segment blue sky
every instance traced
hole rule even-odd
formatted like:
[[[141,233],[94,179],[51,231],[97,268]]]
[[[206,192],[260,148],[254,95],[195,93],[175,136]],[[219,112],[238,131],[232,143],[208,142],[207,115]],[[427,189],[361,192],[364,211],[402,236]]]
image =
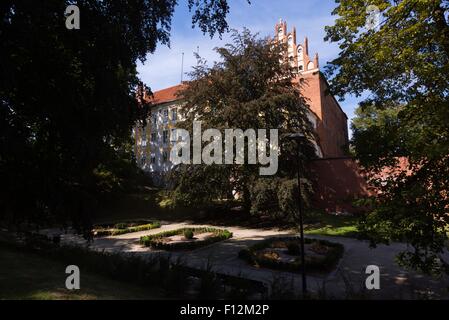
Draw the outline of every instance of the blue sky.
[[[334,0],[303,0],[299,1],[279,0],[251,0],[251,5],[245,0],[230,0],[230,13],[227,19],[230,29],[236,29],[240,30],[247,26],[253,33],[257,32],[262,36],[274,36],[274,26],[281,18],[286,21],[289,31],[296,25],[297,33],[297,41],[301,43],[306,35],[309,39],[309,54],[319,53],[321,69],[329,61],[338,56],[339,50],[337,44],[324,42],[324,26],[332,25],[335,17],[330,14],[336,5]],[[184,52],[184,73],[188,72],[196,62],[193,54],[199,46],[199,54],[210,62],[218,59],[218,55],[214,52],[213,48],[226,44],[230,39],[229,34],[224,34],[221,40],[217,35],[211,39],[209,35],[205,35],[197,28],[191,29],[191,15],[188,11],[186,1],[180,0],[173,17],[171,34],[170,47],[159,45],[154,54],[149,55],[145,64],[139,64],[138,69],[141,79],[154,91],[178,84],[181,78],[181,62],[182,52]],[[354,111],[360,99],[348,96],[345,101],[339,102],[350,120],[354,115]],[[184,81],[188,77],[184,75]]]

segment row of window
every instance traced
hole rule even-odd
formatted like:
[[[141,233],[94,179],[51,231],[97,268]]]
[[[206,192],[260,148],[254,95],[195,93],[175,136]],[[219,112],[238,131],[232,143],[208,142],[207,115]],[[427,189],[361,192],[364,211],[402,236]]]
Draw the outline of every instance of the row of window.
[[[167,130],[163,130],[162,135],[162,142],[165,144],[167,144],[169,140],[169,131]],[[157,134],[156,132],[152,132],[150,136],[150,141],[152,142],[156,142],[158,141]],[[175,141],[177,140],[176,134],[176,129],[171,129],[171,132],[172,140]],[[146,136],[144,133],[142,136],[142,145],[145,144],[146,146]]]
[[[164,163],[168,162],[169,158],[168,153],[167,151],[164,151],[162,155],[163,161]],[[147,161],[146,156],[142,156],[141,161],[141,165],[143,166],[147,164]],[[150,158],[150,164],[155,164],[156,162],[156,156],[152,155]]]
[[[163,109],[165,110],[160,110],[159,113],[161,115],[162,121],[165,125],[166,124],[169,122],[169,110],[167,109]],[[171,110],[171,120],[173,123],[177,121],[177,110],[178,109],[174,108],[172,109]],[[158,114],[153,114],[151,117],[151,121],[153,125],[157,125]]]

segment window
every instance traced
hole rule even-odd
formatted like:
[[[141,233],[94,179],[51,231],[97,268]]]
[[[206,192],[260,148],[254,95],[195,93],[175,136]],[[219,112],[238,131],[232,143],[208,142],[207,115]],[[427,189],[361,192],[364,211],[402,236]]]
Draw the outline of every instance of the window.
[[[283,31],[282,27],[279,27],[278,30],[278,36],[280,39],[283,35]]]
[[[300,45],[297,49],[297,57],[298,61],[302,61],[304,58],[303,50],[301,46]]]
[[[163,121],[165,124],[168,123],[169,110],[168,112],[168,110],[164,110],[163,113]]]
[[[157,115],[154,114],[151,116],[152,120],[152,124],[155,125],[157,124]]]
[[[157,140],[157,134],[155,133],[151,133],[151,142],[156,142]]]
[[[146,146],[147,142],[146,129],[144,128],[142,128],[140,140],[140,145],[144,147]]]
[[[150,159],[151,163],[151,164],[155,164],[156,162],[156,158],[153,154],[151,157],[151,161]]]
[[[171,111],[171,118],[172,122],[176,122],[177,120],[177,109],[173,108]]]
[[[288,43],[289,47],[291,47],[293,43],[293,36],[290,35],[288,39]]]
[[[163,162],[167,162],[168,160],[168,153],[169,152],[165,151],[163,153]]]
[[[165,145],[168,141],[168,130],[164,130],[163,133],[163,142]]]
[[[176,129],[171,129],[171,136],[170,141],[175,142],[178,140]]]
[[[141,165],[144,166],[146,165],[146,157],[144,156],[142,156],[141,161]]]

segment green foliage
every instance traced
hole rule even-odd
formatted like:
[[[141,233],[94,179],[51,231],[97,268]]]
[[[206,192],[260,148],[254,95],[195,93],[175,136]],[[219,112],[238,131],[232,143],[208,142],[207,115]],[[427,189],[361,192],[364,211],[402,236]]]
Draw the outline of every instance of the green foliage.
[[[98,227],[93,230],[94,236],[115,236],[128,233],[143,231],[159,228],[161,224],[158,220],[153,222],[139,225],[131,225],[134,223],[119,223],[113,226],[115,228],[102,227]]]
[[[304,219],[304,230],[305,234],[312,235],[338,236],[360,238],[363,236],[360,232],[359,227],[359,217],[349,216],[338,216],[330,214],[326,212],[312,211],[306,211]]]
[[[381,24],[375,30],[366,30],[366,3],[354,0],[339,1],[333,13],[338,16],[334,25],[326,28],[327,40],[338,42],[342,51],[337,59],[331,62],[327,71],[331,78],[331,86],[336,94],[343,98],[346,94],[370,94],[359,106],[353,125],[354,134],[352,143],[357,157],[372,174],[372,181],[381,191],[376,199],[371,199],[374,209],[365,219],[360,229],[371,237],[373,244],[395,240],[405,241],[414,247],[413,253],[404,253],[399,256],[400,262],[429,273],[442,271],[443,267],[449,265],[441,256],[441,250],[448,239],[446,229],[449,224],[449,200],[447,187],[449,183],[449,107],[449,23],[447,19],[449,2],[444,0],[403,0],[399,1],[379,0],[369,2],[379,7],[383,15]],[[385,165],[396,169],[394,173],[385,178],[381,173]],[[400,163],[398,157],[403,157],[408,161]]]
[[[256,179],[250,188],[251,198],[251,213],[255,215],[263,214],[267,214],[274,219],[289,222],[293,222],[297,221],[298,207],[298,196],[299,198],[297,179],[279,178],[264,178]],[[301,182],[301,194],[303,207],[307,207],[310,203],[309,200],[312,193],[312,187],[310,181],[302,177]]]
[[[185,238],[191,240],[189,239],[193,239],[194,235],[193,231],[190,229],[188,229],[184,231],[184,236]]]
[[[203,128],[215,128],[224,133],[224,129],[279,129],[279,136],[300,130],[308,137],[313,137],[313,130],[307,116],[307,103],[300,93],[299,86],[292,84],[293,70],[288,62],[279,63],[279,54],[286,48],[280,44],[275,44],[265,39],[260,39],[245,28],[241,34],[234,30],[231,43],[216,49],[221,59],[210,66],[198,56],[198,63],[191,75],[192,80],[180,94],[185,102],[181,112],[185,120],[179,126],[189,131],[192,139],[192,124],[195,119],[201,119]],[[173,177],[175,188],[173,194],[176,206],[205,206],[213,200],[232,198],[233,191],[241,197],[244,210],[249,211],[251,206],[250,189],[253,180],[259,177],[259,164],[218,164],[208,166],[198,165],[180,166]],[[289,141],[284,144],[280,155],[278,176],[287,177],[296,174],[295,142]],[[314,147],[305,140],[302,145],[304,153],[309,157],[314,156]],[[245,151],[248,146],[247,138],[245,140]]]
[[[174,209],[189,208],[194,208],[198,210],[210,207],[211,203],[215,200],[220,199],[226,199],[232,191],[231,186],[228,180],[231,170],[229,166],[207,165],[194,165],[192,166],[181,166],[171,174],[172,179],[176,181],[177,185],[175,189],[170,193],[171,203],[170,207]]]
[[[127,175],[123,171],[135,170],[132,148],[131,132],[137,121],[144,124],[150,106],[142,99],[144,92],[150,93],[148,87],[140,85],[136,70],[137,60],[145,61],[148,53],[154,52],[158,43],[169,44],[171,20],[178,0],[149,1],[81,0],[75,2],[81,13],[81,26],[79,30],[68,30],[64,25],[66,7],[75,1],[55,0],[42,2],[29,0],[3,0],[0,7],[0,150],[0,175],[6,191],[0,194],[0,219],[30,221],[38,225],[57,221],[63,223],[72,220],[74,228],[87,233],[90,228],[91,213],[95,211],[99,196],[104,192],[125,188]],[[188,5],[192,13],[192,23],[211,35],[227,31],[226,16],[229,10],[228,1],[200,0],[189,0]]]
[[[220,229],[204,227],[205,228],[182,228],[174,230],[165,231],[160,233],[141,237],[139,242],[143,245],[156,249],[171,250],[189,250],[208,245],[217,242],[228,239],[232,237],[232,233],[225,229]],[[169,237],[177,235],[185,235],[186,232],[192,232],[192,235],[196,234],[205,233],[214,233],[209,237],[205,238],[204,240],[200,240],[192,242],[176,242],[172,243],[168,242],[164,242],[163,239]]]

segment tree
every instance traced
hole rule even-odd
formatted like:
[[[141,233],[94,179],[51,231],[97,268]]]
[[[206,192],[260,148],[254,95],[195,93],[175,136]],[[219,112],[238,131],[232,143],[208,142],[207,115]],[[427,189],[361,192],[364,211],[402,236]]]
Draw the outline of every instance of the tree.
[[[66,223],[71,220],[79,230],[88,230],[95,203],[105,177],[111,182],[117,181],[114,176],[122,168],[132,166],[131,131],[137,121],[145,121],[149,106],[142,102],[143,90],[137,91],[139,81],[136,70],[136,60],[144,61],[148,53],[154,52],[158,43],[169,44],[171,19],[178,1],[174,0],[152,1],[148,0],[118,1],[114,0],[44,1],[20,0],[3,0],[0,4],[0,175],[4,190],[0,195],[0,218],[16,222],[28,221],[39,225],[49,221]],[[188,0],[188,6],[193,12],[193,25],[198,25],[202,31],[211,35],[220,34],[227,30],[226,18],[229,8],[226,0]],[[66,29],[64,11],[69,4],[75,4],[80,8],[81,23],[79,31]]]
[[[192,138],[192,125],[195,120],[201,120],[203,129],[214,128],[222,132],[226,129],[240,129],[244,132],[248,129],[278,129],[280,138],[283,134],[299,130],[312,140],[314,137],[307,115],[308,110],[305,100],[300,94],[299,85],[293,83],[293,70],[288,62],[280,58],[286,49],[284,45],[260,38],[246,29],[241,33],[233,32],[232,43],[216,49],[222,59],[210,67],[199,57],[198,64],[190,75],[192,79],[180,94],[184,101],[182,112],[185,119],[180,127],[189,130]],[[174,193],[174,199],[184,205],[206,205],[213,199],[224,199],[236,192],[241,195],[245,211],[249,211],[256,196],[251,189],[260,180],[274,179],[273,177],[261,178],[259,174],[259,165],[247,164],[237,164],[215,164],[209,167],[202,165],[192,165],[176,170],[178,183]],[[291,142],[283,145],[280,157],[277,178],[286,177],[293,177],[296,172],[295,159],[295,145]],[[311,158],[314,154],[313,148],[308,142],[304,142],[304,152]],[[245,138],[245,150],[248,150],[248,140]],[[232,141],[233,149],[236,150],[236,142]],[[234,150],[234,161],[236,155]]]
[[[396,167],[395,174],[382,181],[377,181],[381,192],[374,203],[374,209],[366,218],[362,226],[372,235],[373,244],[399,239],[410,243],[414,248],[414,252],[404,252],[399,257],[401,262],[427,272],[440,271],[447,265],[440,255],[448,238],[449,208],[448,188],[449,184],[449,85],[449,27],[447,17],[449,1],[433,0],[418,1],[414,0],[391,1],[379,0],[369,2],[378,7],[381,17],[379,25],[374,28],[366,28],[367,9],[363,1],[341,0],[332,14],[339,15],[333,26],[326,27],[326,40],[339,43],[341,51],[338,57],[331,62],[327,72],[332,76],[331,85],[335,93],[342,98],[348,93],[359,95],[369,92],[369,97],[361,103],[353,124],[354,134],[352,140],[357,156],[366,167],[377,175],[385,166]],[[406,168],[397,167],[402,156],[409,162]]]

